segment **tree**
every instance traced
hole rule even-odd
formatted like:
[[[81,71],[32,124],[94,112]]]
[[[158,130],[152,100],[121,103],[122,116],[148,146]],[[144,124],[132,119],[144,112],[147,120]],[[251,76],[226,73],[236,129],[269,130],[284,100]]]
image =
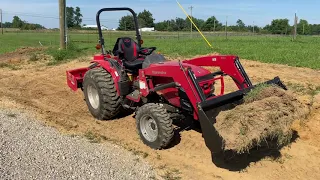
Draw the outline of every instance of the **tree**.
[[[202,30],[207,31],[212,31],[216,30],[217,31],[221,30],[222,26],[222,23],[221,23],[217,20],[215,16],[211,16],[213,17],[210,17],[204,22],[202,26]]]
[[[81,13],[81,9],[78,7],[76,7],[76,9],[74,13],[74,19],[76,28],[77,27],[81,27],[82,19],[83,15]]]
[[[200,19],[193,17],[192,16],[192,20],[197,26],[201,31],[202,26],[206,23],[205,22],[203,19]],[[191,22],[189,18],[187,18],[185,19],[186,23],[186,27],[185,30],[190,30]],[[193,25],[192,24],[192,29],[195,30],[196,30],[195,26]]]
[[[241,19],[238,19],[236,23],[237,23],[238,29],[240,31],[246,30],[245,29],[245,25]]]
[[[162,21],[164,22],[159,22],[155,24],[155,30],[160,31],[167,31],[168,29],[168,27],[169,21]]]
[[[310,34],[315,35],[320,35],[320,24],[312,24],[314,25],[310,25]]]
[[[132,15],[126,15],[128,16],[123,16],[119,21],[119,25],[118,30],[123,30],[130,31],[135,29],[134,20]]]
[[[18,16],[14,16],[13,18],[12,25],[13,28],[22,28],[23,24],[23,22]]]
[[[67,26],[68,28],[72,28],[74,27],[76,22],[75,21],[75,12],[73,7],[66,7],[66,20]]]
[[[176,18],[175,23],[172,24],[175,24],[176,27],[175,27],[177,31],[181,31],[185,29],[187,27],[187,23],[185,19],[181,18]]]
[[[150,11],[144,10],[144,11],[139,13],[138,15],[139,23],[140,27],[154,27],[154,19],[152,13]]]
[[[4,27],[9,28],[18,28],[24,30],[33,30],[40,29],[44,29],[46,28],[39,24],[27,23],[29,22],[25,21],[21,20],[18,16],[14,16],[13,19],[12,23],[6,22],[5,24],[4,22]]]
[[[249,32],[253,32],[253,26],[249,25],[250,26],[246,26],[245,29],[245,30]],[[261,32],[261,28],[255,25],[254,28],[254,32],[256,33],[260,33]]]
[[[3,24],[3,28],[12,28],[12,23],[8,22],[6,22]]]
[[[304,35],[311,34],[311,29],[307,20],[305,20],[301,19],[297,26],[297,33],[300,34]]]
[[[289,20],[287,19],[276,19],[271,22],[271,25],[266,26],[266,29],[273,34],[289,34],[287,33],[291,31],[291,28],[289,24]]]
[[[66,7],[66,15],[67,27],[70,28],[79,28],[81,27],[82,19],[83,15],[81,13],[81,9],[78,7],[75,8],[75,9],[72,7]]]

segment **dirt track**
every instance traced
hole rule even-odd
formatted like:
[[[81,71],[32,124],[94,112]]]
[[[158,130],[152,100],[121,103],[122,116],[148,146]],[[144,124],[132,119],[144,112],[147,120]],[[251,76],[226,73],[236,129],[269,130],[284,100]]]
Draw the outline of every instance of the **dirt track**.
[[[66,85],[65,70],[78,67],[87,66],[88,62],[73,61],[69,63],[52,67],[48,67],[40,63],[26,65],[20,70],[0,69],[0,106],[23,109],[34,112],[48,124],[57,128],[63,132],[82,134],[88,131],[107,137],[108,140],[120,145],[134,152],[148,154],[147,159],[161,173],[168,176],[182,177],[184,179],[302,179],[320,179],[320,128],[320,95],[315,96],[312,108],[313,112],[305,123],[296,123],[294,128],[298,131],[299,138],[289,147],[284,147],[279,154],[278,150],[253,152],[250,156],[240,157],[237,162],[226,164],[221,164],[221,168],[212,163],[211,155],[199,133],[194,131],[182,131],[176,138],[174,146],[166,150],[154,151],[144,145],[140,140],[136,132],[134,119],[131,115],[124,118],[111,121],[97,121],[89,114],[81,91],[74,93]],[[266,81],[278,75],[286,83],[305,86],[309,84],[320,87],[320,71],[303,68],[295,68],[282,65],[273,65],[260,63],[252,61],[242,61],[247,73],[254,83]],[[310,104],[310,95],[300,95],[305,102]],[[278,157],[274,160],[270,157]],[[282,156],[278,158],[281,152]]]

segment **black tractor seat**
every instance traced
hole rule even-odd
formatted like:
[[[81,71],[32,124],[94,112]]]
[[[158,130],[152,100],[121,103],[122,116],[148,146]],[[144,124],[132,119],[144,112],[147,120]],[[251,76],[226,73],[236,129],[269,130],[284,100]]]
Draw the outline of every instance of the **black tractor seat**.
[[[123,64],[126,69],[133,70],[137,70],[142,69],[142,65],[144,61],[144,59],[137,59],[133,61],[123,61]]]
[[[130,70],[133,71],[137,71],[142,68],[144,57],[139,54],[140,48],[136,42],[132,39],[129,37],[120,37],[122,38],[118,38],[113,50],[113,54],[121,59],[125,68]]]
[[[113,54],[122,60],[123,65],[127,71],[133,72],[134,73],[138,73],[138,70],[144,68],[148,67],[151,64],[165,61],[165,58],[161,55],[153,53],[156,48],[157,47],[142,48],[132,39],[129,37],[121,37],[123,38],[118,38],[113,50]]]

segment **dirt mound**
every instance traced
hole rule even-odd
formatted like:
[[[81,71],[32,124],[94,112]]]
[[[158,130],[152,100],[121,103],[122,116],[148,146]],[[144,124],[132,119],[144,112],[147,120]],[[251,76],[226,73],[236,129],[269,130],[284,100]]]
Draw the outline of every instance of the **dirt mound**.
[[[237,106],[233,107],[229,110],[223,111],[218,115],[215,127],[224,141],[224,150],[233,150],[239,153],[247,152],[253,147],[262,143],[267,142],[267,139],[277,139],[278,147],[289,143],[292,137],[292,131],[291,127],[294,121],[304,117],[307,113],[306,108],[293,94],[277,87],[273,86],[261,86],[253,90],[244,98],[244,102]]]
[[[31,47],[26,47],[18,49],[16,51],[4,54],[0,54],[0,63],[8,62],[12,64],[16,64],[22,62],[20,61],[28,60],[32,54],[37,52],[41,52],[46,48],[42,47],[37,47],[39,48]]]

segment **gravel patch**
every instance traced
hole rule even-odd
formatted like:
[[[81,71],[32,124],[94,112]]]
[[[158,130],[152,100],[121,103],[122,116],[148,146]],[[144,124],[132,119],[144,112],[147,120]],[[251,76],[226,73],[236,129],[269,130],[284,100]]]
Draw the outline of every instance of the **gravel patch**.
[[[0,179],[136,179],[153,179],[156,175],[150,166],[139,157],[115,145],[109,143],[97,144],[88,142],[88,140],[80,137],[74,137],[62,135],[55,129],[46,126],[22,113],[4,110],[0,110]]]

